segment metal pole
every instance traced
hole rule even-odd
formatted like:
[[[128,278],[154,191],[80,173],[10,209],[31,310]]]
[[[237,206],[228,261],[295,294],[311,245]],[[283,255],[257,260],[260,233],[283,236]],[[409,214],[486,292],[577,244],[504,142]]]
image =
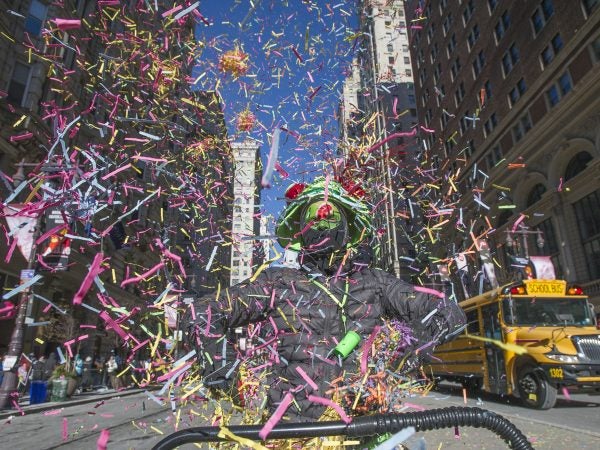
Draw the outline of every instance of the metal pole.
[[[15,396],[17,392],[18,382],[18,376],[17,372],[19,363],[19,358],[23,350],[24,344],[24,325],[30,296],[31,286],[20,293],[19,300],[18,312],[15,319],[15,323],[8,349],[7,358],[16,357],[16,361],[13,367],[9,371],[5,371],[0,390],[0,409],[6,408],[9,403],[11,398]],[[32,246],[27,265],[28,270],[34,268],[37,251],[36,241],[40,235],[40,231],[43,214],[40,212],[36,222],[32,240]]]

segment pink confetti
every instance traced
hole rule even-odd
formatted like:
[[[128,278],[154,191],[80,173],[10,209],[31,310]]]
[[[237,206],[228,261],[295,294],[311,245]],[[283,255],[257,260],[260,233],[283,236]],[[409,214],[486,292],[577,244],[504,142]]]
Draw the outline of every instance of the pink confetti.
[[[348,424],[352,422],[352,419],[345,412],[340,405],[336,403],[329,399],[312,395],[308,395],[308,400],[314,403],[320,404],[324,406],[330,407],[336,411],[339,415],[342,421]]]
[[[433,295],[440,298],[445,298],[445,294],[439,291],[429,288],[422,286],[414,286],[414,290],[416,291],[425,293]]]
[[[123,287],[127,285],[132,283],[136,283],[149,277],[162,268],[165,264],[164,262],[160,262],[152,268],[150,269],[146,272],[138,276],[130,278],[123,280],[120,286]]]
[[[107,449],[107,445],[110,435],[110,431],[107,429],[103,429],[101,432],[99,437],[97,441],[97,450],[105,450]]]
[[[63,19],[57,18],[53,20],[53,21],[60,30],[62,30],[77,29],[81,27],[81,20],[77,19]]]
[[[10,141],[14,143],[15,142],[17,142],[29,139],[33,137],[33,133],[32,132],[28,132],[20,135],[14,135],[10,137]]]
[[[389,141],[400,137],[406,137],[415,136],[416,134],[416,128],[415,128],[410,132],[406,132],[394,133],[390,135],[384,139],[380,141],[367,150],[368,153],[371,153],[379,148]]]
[[[268,435],[274,427],[281,419],[289,407],[293,400],[292,394],[289,391],[284,397],[279,405],[272,415],[267,421],[259,433],[259,437],[265,441]]]
[[[66,441],[68,438],[68,420],[67,418],[63,418],[62,425],[62,439]]]
[[[362,374],[366,373],[367,369],[367,362],[373,341],[379,332],[381,328],[378,324],[373,330],[367,341],[363,345],[362,349],[361,364],[361,372]]]
[[[100,252],[95,255],[89,270],[77,293],[75,295],[73,299],[73,305],[80,305],[91,286],[95,277],[104,270],[101,266],[103,259],[103,253]]]
[[[319,390],[318,386],[308,375],[300,366],[296,366],[296,370],[305,381],[310,385],[313,390]]]

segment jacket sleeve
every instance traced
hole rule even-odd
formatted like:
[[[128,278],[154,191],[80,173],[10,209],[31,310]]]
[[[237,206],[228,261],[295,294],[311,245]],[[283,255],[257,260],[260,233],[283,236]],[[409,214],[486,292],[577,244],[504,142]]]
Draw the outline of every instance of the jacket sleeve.
[[[280,278],[267,269],[252,282],[248,281],[196,299],[183,315],[182,320],[182,327],[185,332],[185,340],[188,347],[196,350],[203,374],[217,384],[229,377],[230,371],[237,358],[233,333],[236,328],[264,320],[268,317],[273,291]]]
[[[455,301],[448,299],[442,294],[430,289],[414,286],[390,276],[383,284],[384,288],[382,303],[385,314],[392,318],[397,318],[407,323],[413,329],[413,336],[418,340],[413,347],[429,354],[436,345],[450,340],[462,331],[466,324],[465,314]]]

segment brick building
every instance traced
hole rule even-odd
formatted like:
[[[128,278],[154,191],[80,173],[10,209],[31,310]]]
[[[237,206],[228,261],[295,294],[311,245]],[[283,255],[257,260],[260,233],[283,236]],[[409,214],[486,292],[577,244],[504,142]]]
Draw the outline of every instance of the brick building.
[[[444,227],[440,236],[448,256],[474,248],[471,232],[492,241],[497,262],[506,270],[510,265],[508,255],[516,250],[508,247],[506,237],[516,232],[508,242],[521,245],[520,251],[551,256],[559,276],[582,285],[596,305],[600,304],[600,2],[587,0],[569,2],[550,0],[525,2],[502,0],[443,0],[426,2],[406,1],[406,9],[411,25],[409,29],[419,121],[434,132],[420,134],[425,151],[432,156],[436,169],[441,170],[447,186],[454,185],[459,189],[447,201],[456,201],[455,211],[464,227]],[[540,231],[544,241],[541,249],[536,244]]]

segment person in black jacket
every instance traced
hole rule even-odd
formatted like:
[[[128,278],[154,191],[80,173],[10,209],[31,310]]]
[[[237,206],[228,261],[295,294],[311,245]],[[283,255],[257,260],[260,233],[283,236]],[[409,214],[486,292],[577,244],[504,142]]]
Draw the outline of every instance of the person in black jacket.
[[[286,419],[298,422],[318,419],[332,402],[341,403],[351,414],[369,410],[357,408],[358,396],[363,397],[362,385],[349,398],[350,386],[376,373],[396,376],[417,369],[422,358],[433,351],[436,344],[446,341],[460,332],[465,326],[465,315],[455,302],[432,290],[410,285],[387,272],[370,267],[371,214],[366,203],[336,181],[319,179],[310,185],[293,185],[286,193],[288,204],[278,221],[276,232],[280,244],[288,250],[298,252],[297,264],[269,267],[252,278],[215,294],[195,299],[193,309],[182,317],[188,344],[196,349],[206,385],[218,387],[244,385],[245,373],[257,377],[257,366],[265,369],[259,377],[261,386],[266,386],[266,413],[271,414],[284,402]],[[235,384],[231,380],[237,369],[252,358],[261,357],[260,363],[251,365]],[[394,370],[379,365],[380,352],[394,359]]]

